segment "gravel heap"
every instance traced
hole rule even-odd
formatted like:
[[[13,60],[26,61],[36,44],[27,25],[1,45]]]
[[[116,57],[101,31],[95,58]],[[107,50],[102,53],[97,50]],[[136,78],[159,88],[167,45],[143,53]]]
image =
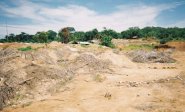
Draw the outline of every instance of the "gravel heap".
[[[110,63],[109,61],[101,60],[97,59],[94,55],[90,54],[86,53],[88,54],[85,53],[83,54],[82,54],[78,57],[76,59],[76,65],[80,65],[79,64],[81,65],[79,66],[84,65],[90,69],[90,70],[97,71],[101,71],[105,70],[109,67]]]
[[[138,51],[133,51],[129,53],[128,52],[128,56],[132,59],[132,61],[140,63],[174,63],[175,61],[175,59],[171,58],[169,53],[165,52],[149,51],[140,50]]]

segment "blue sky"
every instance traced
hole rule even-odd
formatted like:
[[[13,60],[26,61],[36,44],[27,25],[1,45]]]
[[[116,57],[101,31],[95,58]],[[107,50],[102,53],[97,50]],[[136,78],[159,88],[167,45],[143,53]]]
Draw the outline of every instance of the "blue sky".
[[[36,33],[38,31],[46,31],[50,29],[56,31],[63,27],[68,26],[74,26],[76,30],[87,31],[97,27],[100,31],[104,27],[106,27],[118,31],[122,31],[127,29],[131,27],[137,26],[141,28],[148,26],[174,27],[185,27],[185,0],[0,0],[0,36],[5,35],[6,33],[6,21],[8,26],[8,33],[13,33],[18,34],[16,33],[24,32],[32,34]]]

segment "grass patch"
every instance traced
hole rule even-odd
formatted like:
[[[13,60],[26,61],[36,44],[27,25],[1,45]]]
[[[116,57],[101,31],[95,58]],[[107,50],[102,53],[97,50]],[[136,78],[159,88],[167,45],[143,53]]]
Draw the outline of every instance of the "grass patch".
[[[40,46],[40,47],[35,48],[32,50],[38,50],[42,48],[44,48],[44,46]]]
[[[19,51],[26,51],[37,50],[41,48],[44,48],[44,46],[39,47],[35,48],[30,47],[32,46],[28,46],[26,47],[18,48]]]
[[[8,48],[9,46],[10,45],[6,45],[2,47],[2,50],[4,50]]]
[[[154,45],[150,44],[146,44],[138,45],[131,44],[131,45],[126,46],[122,49],[125,50],[153,50],[154,49]]]
[[[28,46],[26,47],[18,48],[19,51],[29,51],[34,49],[30,46]]]

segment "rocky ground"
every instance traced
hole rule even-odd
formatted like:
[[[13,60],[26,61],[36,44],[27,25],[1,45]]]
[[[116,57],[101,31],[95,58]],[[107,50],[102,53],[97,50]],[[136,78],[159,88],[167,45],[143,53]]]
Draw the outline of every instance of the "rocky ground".
[[[46,47],[39,44],[30,44],[36,50],[23,52],[16,49],[20,47],[28,46],[29,44],[11,44],[9,47],[1,46],[0,75],[1,80],[0,83],[0,108],[4,107],[3,112],[81,112],[95,112],[93,111],[102,112],[185,112],[185,68],[185,60],[184,58],[185,52],[176,50],[172,52],[162,55],[163,57],[159,56],[161,54],[156,51],[150,51],[146,53],[139,53],[145,57],[144,61],[138,62],[132,61],[136,56],[133,52],[127,52],[96,45],[83,46],[79,45],[64,45],[56,42],[52,42]],[[161,60],[165,58],[171,63],[161,61]],[[152,58],[149,56],[150,52],[152,52]],[[140,61],[140,57],[136,59]],[[138,54],[138,51],[134,53]]]

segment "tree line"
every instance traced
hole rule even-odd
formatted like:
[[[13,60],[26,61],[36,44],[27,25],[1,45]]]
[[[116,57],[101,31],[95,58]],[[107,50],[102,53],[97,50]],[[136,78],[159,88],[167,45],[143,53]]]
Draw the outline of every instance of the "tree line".
[[[120,32],[120,33],[113,30],[104,28],[104,30],[103,31],[99,31],[96,29],[94,29],[90,31],[85,32],[81,31],[74,31],[76,30],[72,27],[66,27],[57,32],[51,30],[45,31],[47,32],[41,31],[43,32],[38,32],[34,35],[31,35],[23,32],[19,34],[16,35],[12,33],[13,34],[6,35],[4,39],[0,39],[0,42],[26,42],[47,43],[53,41],[58,41],[62,42],[67,43],[71,41],[75,42],[76,41],[87,41],[95,39],[99,39],[103,41],[101,42],[106,45],[106,44],[110,44],[110,41],[113,39],[111,38],[119,39],[123,39],[142,38],[152,38],[159,39],[161,43],[165,43],[169,41],[180,40],[185,40],[185,28],[180,28],[176,27],[172,28],[152,27],[146,27],[141,29],[138,27],[132,27],[127,30]]]

